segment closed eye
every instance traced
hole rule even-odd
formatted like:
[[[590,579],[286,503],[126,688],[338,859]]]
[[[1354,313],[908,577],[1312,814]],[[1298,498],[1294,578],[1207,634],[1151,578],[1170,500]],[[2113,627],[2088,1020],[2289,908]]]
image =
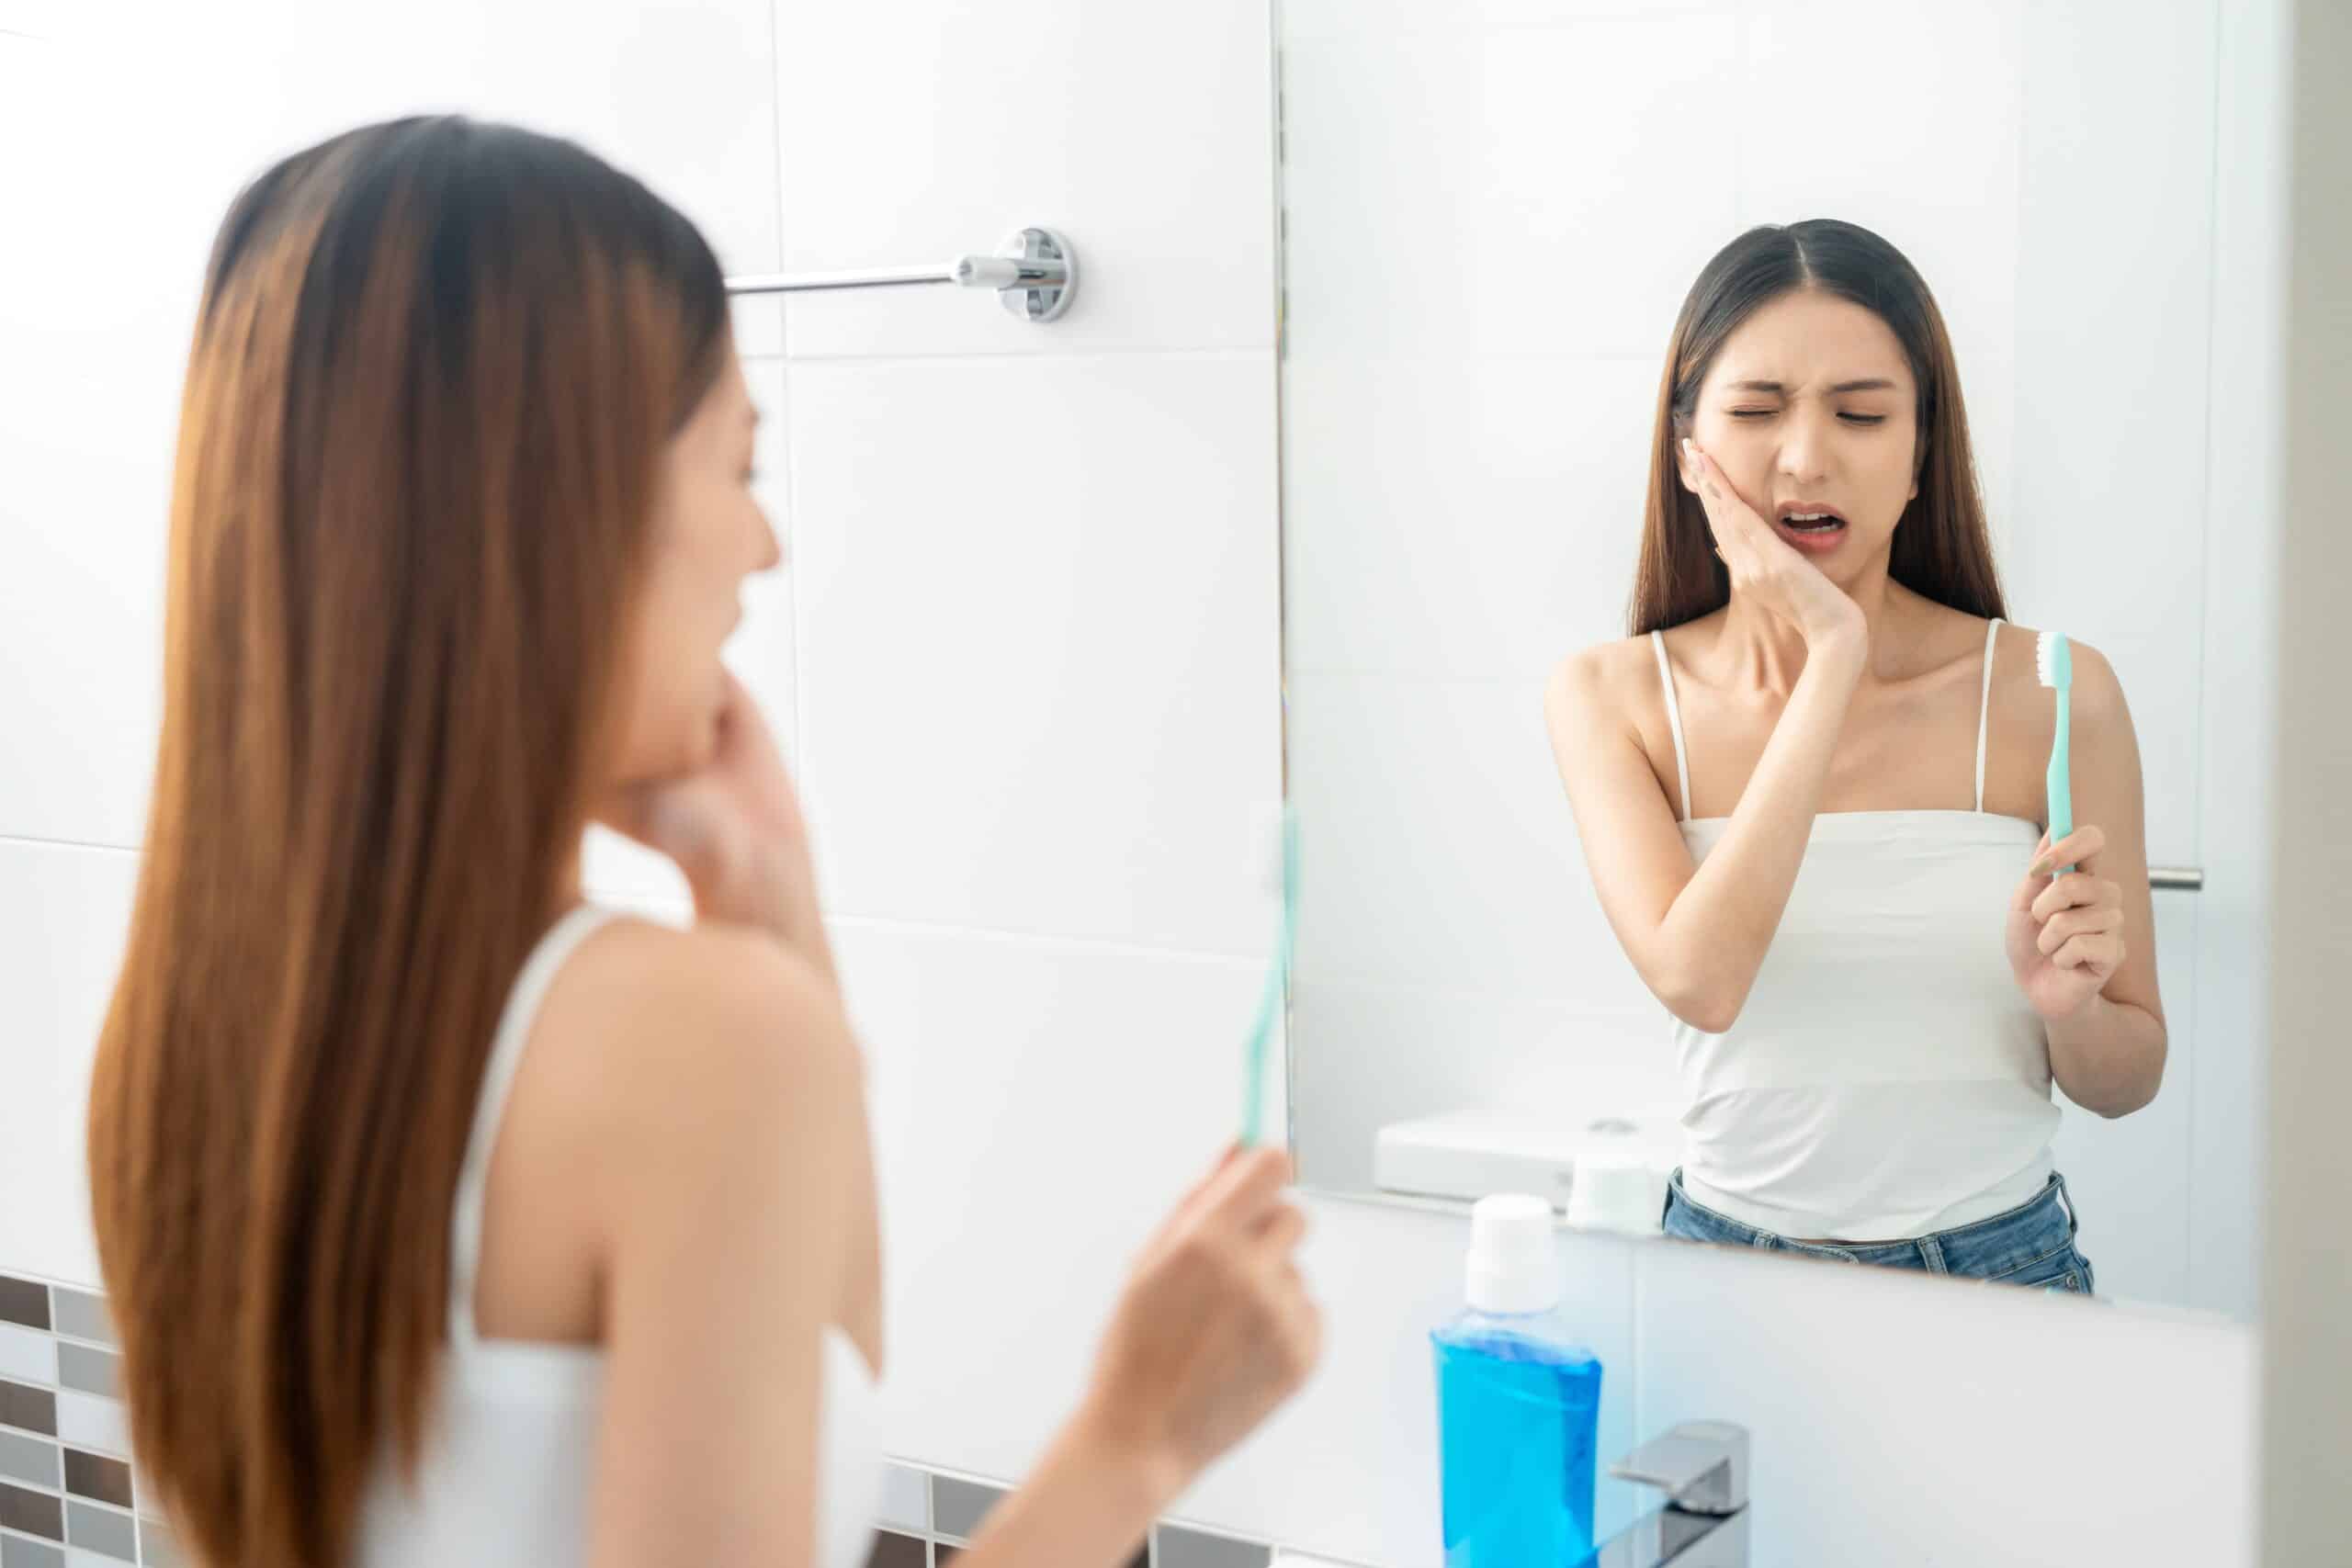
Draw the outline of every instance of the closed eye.
[[[1887,416],[1881,414],[1867,414],[1856,412],[1841,412],[1838,417],[1849,423],[1861,427],[1871,427],[1884,423]],[[1779,411],[1768,409],[1734,409],[1729,412],[1732,418],[1745,420],[1752,420],[1770,417]]]

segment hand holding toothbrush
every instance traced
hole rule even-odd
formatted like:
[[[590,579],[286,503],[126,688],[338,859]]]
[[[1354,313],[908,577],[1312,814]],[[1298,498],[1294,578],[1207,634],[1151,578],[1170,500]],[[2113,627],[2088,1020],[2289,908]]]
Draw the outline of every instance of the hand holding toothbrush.
[[[2053,843],[2046,831],[2033,861],[2015,891],[2006,924],[2006,948],[2018,986],[2039,1016],[2051,1023],[2072,1016],[2100,993],[2126,958],[2125,915],[2120,885],[2078,869],[2105,847],[2107,838],[2099,828],[2086,825]]]

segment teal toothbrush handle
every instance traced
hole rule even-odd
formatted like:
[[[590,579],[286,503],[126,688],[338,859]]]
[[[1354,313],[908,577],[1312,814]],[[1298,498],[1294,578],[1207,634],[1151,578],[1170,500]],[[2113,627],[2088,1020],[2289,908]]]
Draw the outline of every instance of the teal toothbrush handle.
[[[2070,692],[2063,686],[2057,691],[2056,730],[2046,777],[2046,790],[2051,841],[2053,846],[2074,832],[2070,777]],[[2075,869],[2071,864],[2056,868],[2055,874],[2064,875]]]
[[[1257,1012],[1245,1051],[1245,1096],[1240,1144],[1245,1148],[1257,1146],[1262,1137],[1264,1084],[1271,1042],[1283,1010],[1294,959],[1297,907],[1297,842],[1295,817],[1286,810],[1282,834],[1283,886],[1274,940]]]

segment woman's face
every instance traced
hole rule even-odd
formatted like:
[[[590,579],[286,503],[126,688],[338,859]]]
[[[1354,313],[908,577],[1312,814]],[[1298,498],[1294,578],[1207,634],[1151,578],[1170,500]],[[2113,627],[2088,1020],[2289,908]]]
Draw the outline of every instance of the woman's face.
[[[716,381],[664,452],[646,571],[639,587],[638,636],[620,676],[624,709],[618,784],[675,776],[697,770],[712,756],[727,684],[718,651],[741,618],[739,591],[747,575],[776,567],[782,558],[777,537],[752,491],[753,432],[758,419],[737,355],[729,349]]]
[[[1851,581],[1869,563],[1885,558],[1896,523],[1916,490],[1917,389],[1907,360],[1893,331],[1875,312],[1848,300],[1807,288],[1785,295],[1758,309],[1727,339],[1702,385],[1690,434],[1758,515],[1837,581]],[[1826,513],[1827,518],[1810,525],[1790,522],[1791,515]]]

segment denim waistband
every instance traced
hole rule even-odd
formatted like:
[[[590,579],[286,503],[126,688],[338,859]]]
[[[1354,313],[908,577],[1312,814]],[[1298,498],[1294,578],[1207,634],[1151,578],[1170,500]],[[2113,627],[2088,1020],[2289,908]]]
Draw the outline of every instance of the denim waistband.
[[[1667,1208],[1677,1230],[1718,1244],[1745,1246],[1841,1260],[1990,1280],[2016,1272],[2072,1245],[2078,1227],[2063,1176],[2054,1174],[2040,1194],[2015,1208],[1969,1224],[1900,1241],[1871,1243],[1800,1241],[1751,1227],[1693,1201],[1683,1189],[1679,1169],[1669,1182]]]

